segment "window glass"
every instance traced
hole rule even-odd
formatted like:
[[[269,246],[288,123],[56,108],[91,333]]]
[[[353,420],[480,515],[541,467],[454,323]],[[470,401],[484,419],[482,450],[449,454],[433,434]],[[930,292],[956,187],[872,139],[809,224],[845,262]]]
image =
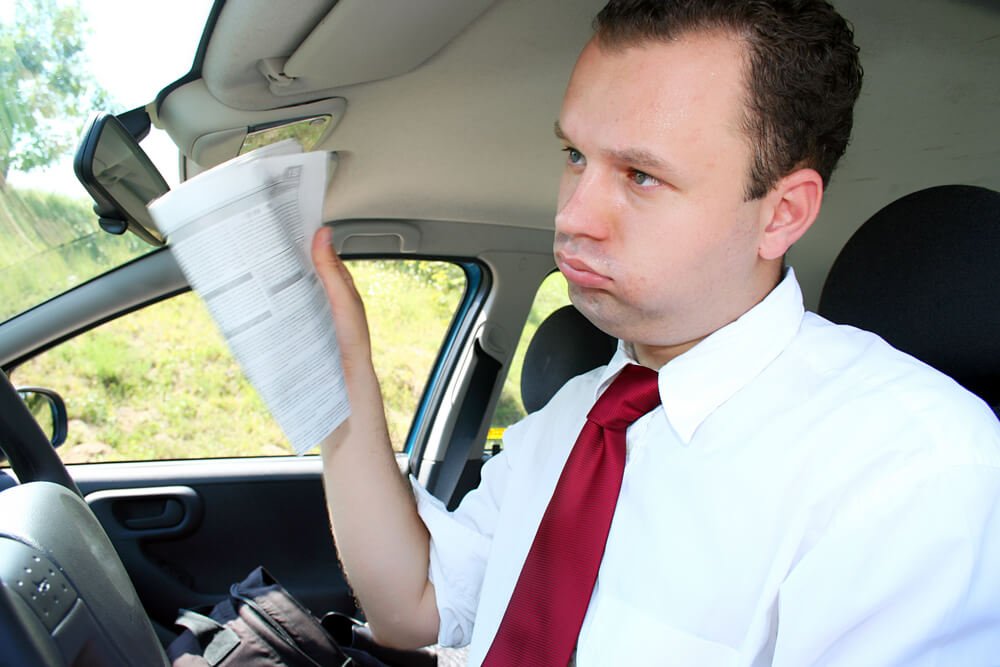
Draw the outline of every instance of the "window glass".
[[[276,455],[291,454],[291,447],[236,363],[203,304],[194,293],[186,293],[124,316],[62,344],[16,368],[11,379],[18,386],[37,385],[55,389],[65,400],[70,420],[67,442],[58,450],[65,462],[82,462]],[[365,302],[372,336],[374,361],[385,399],[390,433],[395,450],[402,450],[423,389],[465,288],[465,273],[460,266],[444,262],[408,260],[356,260],[348,263]]]
[[[526,350],[540,323],[553,312],[569,303],[567,282],[561,273],[556,272],[549,275],[539,288],[523,330],[490,427],[486,445],[487,452],[495,451],[502,447],[502,437],[505,429],[527,415],[521,397],[520,385],[522,369]]]
[[[100,230],[89,199],[38,189],[16,188],[0,188],[0,318],[1,322],[111,269],[153,249],[132,233],[114,237]]]
[[[124,4],[95,0],[0,0],[0,189],[0,323],[56,295],[154,249],[131,233],[115,237],[100,230],[90,200],[74,175],[73,157],[87,118],[94,110],[117,113],[151,102],[158,90],[190,70],[212,0],[187,0],[143,5],[141,21]],[[177,182],[178,150],[156,130],[142,143],[172,185]]]

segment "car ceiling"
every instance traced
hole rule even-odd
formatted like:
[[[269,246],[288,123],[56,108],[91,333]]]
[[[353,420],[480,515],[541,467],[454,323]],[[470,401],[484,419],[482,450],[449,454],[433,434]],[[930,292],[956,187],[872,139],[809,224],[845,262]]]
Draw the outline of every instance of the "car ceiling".
[[[204,52],[200,77],[170,90],[153,109],[155,122],[166,129],[187,157],[189,175],[235,155],[248,127],[327,112],[339,119],[318,148],[339,152],[339,165],[328,189],[326,220],[363,219],[452,220],[551,228],[562,155],[551,131],[574,60],[590,32],[590,20],[605,0],[425,0],[403,3],[393,0],[302,0],[293,4],[254,0],[231,0],[223,6]],[[1000,189],[1000,134],[995,130],[1000,94],[1000,3],[993,0],[842,0],[834,4],[854,25],[867,78],[857,109],[853,142],[831,185],[818,224],[789,254],[813,306],[826,272],[838,249],[861,223],[889,201],[920,188],[945,183],[963,183]],[[265,72],[289,74],[289,81],[268,81]]]

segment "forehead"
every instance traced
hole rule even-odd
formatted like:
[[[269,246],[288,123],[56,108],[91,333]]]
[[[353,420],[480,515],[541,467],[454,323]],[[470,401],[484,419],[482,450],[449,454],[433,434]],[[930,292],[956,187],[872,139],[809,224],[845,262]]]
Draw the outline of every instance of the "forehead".
[[[743,141],[742,121],[744,114],[744,42],[724,32],[687,34],[675,40],[647,42],[623,48],[606,48],[591,40],[581,54],[567,88],[559,123],[571,140],[579,141],[575,132],[585,134],[603,142],[642,144],[662,138],[672,141],[679,135],[694,143],[710,142],[714,138]]]

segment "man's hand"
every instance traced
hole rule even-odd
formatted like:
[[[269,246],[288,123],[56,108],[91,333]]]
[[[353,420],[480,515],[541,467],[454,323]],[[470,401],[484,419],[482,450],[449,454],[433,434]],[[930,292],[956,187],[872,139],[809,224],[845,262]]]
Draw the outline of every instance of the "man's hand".
[[[382,398],[372,362],[370,336],[363,304],[351,275],[333,249],[331,229],[324,227],[312,238],[312,259],[329,300],[340,348],[351,412],[349,418],[322,442],[324,486],[335,539],[344,570],[364,610],[376,640],[390,647],[413,648],[436,642],[439,622],[433,586],[428,579],[429,535],[417,513],[413,495],[396,462],[389,439]]]
[[[330,303],[345,372],[350,375],[360,372],[359,368],[364,368],[371,365],[371,349],[369,329],[363,303],[350,272],[333,249],[332,240],[332,229],[322,226],[314,236],[312,244],[312,260],[328,297]]]

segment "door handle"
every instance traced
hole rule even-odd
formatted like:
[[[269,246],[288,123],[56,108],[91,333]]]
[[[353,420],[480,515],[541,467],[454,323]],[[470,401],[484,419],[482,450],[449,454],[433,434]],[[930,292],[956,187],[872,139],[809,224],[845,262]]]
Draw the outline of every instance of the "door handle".
[[[128,529],[140,531],[163,528],[174,528],[181,524],[184,518],[184,508],[181,502],[175,498],[163,497],[155,497],[151,499],[128,501],[119,509],[123,513],[117,515],[120,521]]]
[[[159,537],[178,537],[194,531],[200,523],[203,508],[201,498],[194,489],[186,486],[165,486],[157,487],[116,489],[96,491],[87,495],[85,499],[111,538],[140,539]]]

